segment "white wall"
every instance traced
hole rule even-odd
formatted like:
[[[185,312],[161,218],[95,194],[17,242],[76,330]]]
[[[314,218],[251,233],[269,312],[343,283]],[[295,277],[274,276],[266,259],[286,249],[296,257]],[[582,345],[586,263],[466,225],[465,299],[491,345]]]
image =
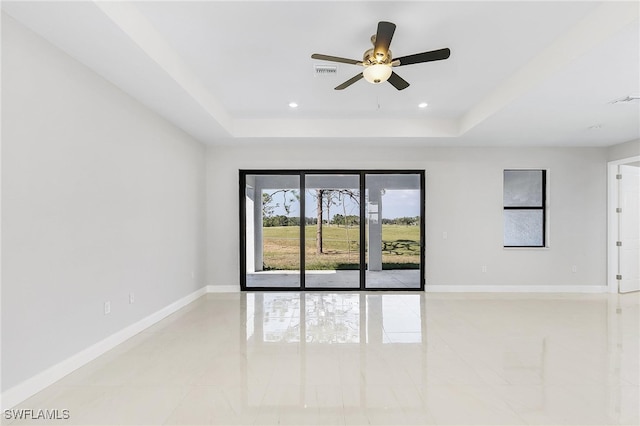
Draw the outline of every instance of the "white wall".
[[[637,140],[630,141],[612,146],[608,148],[608,160],[611,161],[619,160],[636,156],[640,155],[640,139],[635,139]]]
[[[402,148],[399,141],[390,141],[387,148],[376,146],[347,147],[338,141],[329,145],[323,141],[300,140],[293,143],[280,145],[265,141],[239,147],[209,147],[207,157],[207,192],[208,196],[207,263],[209,284],[218,286],[239,285],[238,228],[238,169],[426,169],[426,285],[491,286],[606,286],[606,173],[607,149],[600,148]],[[502,173],[505,168],[548,168],[549,249],[503,249],[502,194]],[[487,273],[481,273],[482,265],[487,265]],[[443,231],[449,233],[446,241],[442,237]],[[571,272],[574,264],[578,272]]]
[[[200,288],[203,284],[205,151],[202,145],[150,111],[108,82],[3,14],[2,23],[2,391],[6,390]],[[103,315],[104,301],[111,301],[111,315]],[[129,292],[135,292],[135,304],[128,304]]]

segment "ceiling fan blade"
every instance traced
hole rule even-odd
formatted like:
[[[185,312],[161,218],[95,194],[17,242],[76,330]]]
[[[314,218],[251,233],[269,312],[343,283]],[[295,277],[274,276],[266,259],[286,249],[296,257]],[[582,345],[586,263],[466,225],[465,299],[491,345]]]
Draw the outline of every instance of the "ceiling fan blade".
[[[400,62],[399,66],[434,61],[443,60],[449,58],[451,49],[447,48],[437,50],[410,55],[398,58],[394,58],[394,61],[398,61]]]
[[[334,62],[344,63],[356,65],[362,65],[362,62],[360,61],[355,60],[351,59],[332,56],[314,53],[311,57],[314,59],[317,59]]]
[[[380,57],[381,59],[388,55],[388,51],[391,43],[392,38],[396,28],[396,25],[390,22],[382,21],[379,22],[375,39],[374,53],[376,58]]]
[[[410,85],[409,83],[394,72],[392,72],[392,73],[388,80],[387,81],[391,84],[398,90],[402,90],[406,88]]]
[[[363,78],[363,73],[359,73],[359,74],[355,76],[336,87],[335,86],[335,90],[342,90],[346,88],[359,80]]]

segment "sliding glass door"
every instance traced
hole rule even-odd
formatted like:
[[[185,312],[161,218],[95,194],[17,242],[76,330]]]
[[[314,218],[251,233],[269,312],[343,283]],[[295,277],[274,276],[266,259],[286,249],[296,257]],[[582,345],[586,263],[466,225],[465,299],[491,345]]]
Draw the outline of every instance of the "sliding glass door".
[[[247,288],[275,288],[279,287],[300,288],[300,238],[301,234],[300,219],[300,193],[299,174],[246,174],[244,178],[244,245],[244,260],[245,284]]]
[[[356,174],[305,174],[305,224],[305,263],[305,288],[360,288],[360,176]]]
[[[391,290],[424,289],[424,171],[297,171],[240,171],[240,277],[242,289],[268,289],[281,290],[294,289],[335,290],[380,289]]]
[[[367,260],[366,277],[366,288],[392,288],[421,289],[422,229],[422,186],[420,174],[386,174],[367,174],[365,178],[366,196],[366,256]]]

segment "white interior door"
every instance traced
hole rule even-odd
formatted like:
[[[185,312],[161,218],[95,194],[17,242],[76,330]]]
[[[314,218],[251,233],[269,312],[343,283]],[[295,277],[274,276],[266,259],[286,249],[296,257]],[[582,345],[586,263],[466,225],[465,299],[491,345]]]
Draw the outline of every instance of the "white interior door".
[[[622,178],[618,179],[619,191],[619,206],[621,210],[618,217],[618,258],[619,262],[618,269],[618,288],[620,293],[635,291],[640,291],[640,166],[637,162],[629,165],[619,165],[618,173]]]

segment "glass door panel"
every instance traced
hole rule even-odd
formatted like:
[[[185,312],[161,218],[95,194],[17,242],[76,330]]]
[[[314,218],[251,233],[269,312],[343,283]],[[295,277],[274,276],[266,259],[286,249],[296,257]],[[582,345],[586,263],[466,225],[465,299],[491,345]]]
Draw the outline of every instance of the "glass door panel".
[[[394,288],[421,289],[421,259],[422,247],[421,224],[422,206],[421,176],[417,174],[366,174],[365,179],[366,211],[366,271],[365,276],[366,288]]]
[[[241,260],[241,281],[243,289],[277,290],[296,289],[361,289],[416,290],[424,288],[424,171],[302,171],[285,170],[281,171],[240,171]]]
[[[305,177],[305,288],[360,288],[360,175],[322,174],[310,174]]]
[[[246,287],[253,288],[300,287],[300,210],[299,175],[271,175],[247,174],[246,178],[245,193],[245,231]]]

